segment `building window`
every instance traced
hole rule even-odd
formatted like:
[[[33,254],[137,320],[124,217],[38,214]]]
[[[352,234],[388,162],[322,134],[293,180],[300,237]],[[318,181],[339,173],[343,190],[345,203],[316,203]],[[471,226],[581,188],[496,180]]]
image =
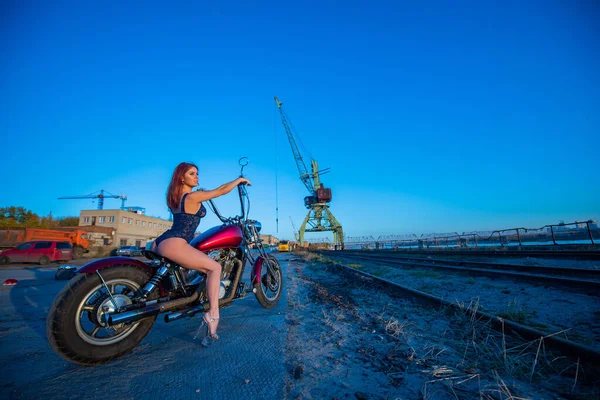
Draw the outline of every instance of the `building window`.
[[[122,223],[126,223],[126,217],[122,217]]]
[[[110,216],[109,218],[109,222],[112,223],[114,223],[115,219],[115,218],[114,216]]]
[[[129,218],[128,220],[128,224],[132,224],[133,221],[132,218]]]
[[[157,224],[155,222],[153,225],[154,228],[157,228]]]
[[[162,229],[162,225],[160,224],[158,224],[158,228],[161,229]]]
[[[136,226],[139,226],[140,225],[140,221],[138,220],[136,220]]]
[[[127,239],[120,239],[120,246],[126,246],[127,244]]]
[[[146,225],[146,221],[142,221],[142,227],[145,227]]]
[[[105,223],[105,218],[106,217],[103,216],[99,217],[99,223]]]
[[[84,223],[89,223],[89,217],[84,217]]]

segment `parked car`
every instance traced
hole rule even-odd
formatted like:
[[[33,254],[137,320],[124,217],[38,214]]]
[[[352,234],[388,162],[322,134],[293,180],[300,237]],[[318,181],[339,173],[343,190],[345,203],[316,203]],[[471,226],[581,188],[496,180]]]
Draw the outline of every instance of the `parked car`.
[[[122,246],[115,252],[119,256],[141,256],[142,254],[142,250],[136,246]]]
[[[70,261],[73,257],[73,249],[71,243],[58,241],[31,241],[23,243],[12,249],[6,250],[0,253],[0,264],[7,264],[13,262],[36,262],[42,265],[57,261]]]

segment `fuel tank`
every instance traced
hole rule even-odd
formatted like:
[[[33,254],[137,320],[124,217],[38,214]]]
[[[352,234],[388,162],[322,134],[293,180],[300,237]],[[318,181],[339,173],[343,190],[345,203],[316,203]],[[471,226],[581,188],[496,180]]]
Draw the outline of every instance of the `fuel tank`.
[[[234,248],[240,246],[243,240],[243,234],[241,228],[236,225],[220,225],[212,228],[195,237],[190,243],[190,245],[199,250],[206,251],[223,248]]]

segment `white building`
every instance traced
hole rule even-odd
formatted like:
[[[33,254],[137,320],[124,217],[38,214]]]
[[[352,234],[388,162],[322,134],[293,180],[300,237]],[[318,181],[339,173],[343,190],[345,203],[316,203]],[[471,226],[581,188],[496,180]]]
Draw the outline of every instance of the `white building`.
[[[117,209],[109,210],[81,210],[80,215],[79,225],[83,230],[87,226],[94,226],[114,229],[109,233],[104,229],[102,230],[107,232],[102,239],[105,245],[116,247],[127,245],[134,245],[144,248],[147,242],[153,241],[161,234],[172,226],[172,221],[165,220],[160,218],[150,217],[140,212]]]

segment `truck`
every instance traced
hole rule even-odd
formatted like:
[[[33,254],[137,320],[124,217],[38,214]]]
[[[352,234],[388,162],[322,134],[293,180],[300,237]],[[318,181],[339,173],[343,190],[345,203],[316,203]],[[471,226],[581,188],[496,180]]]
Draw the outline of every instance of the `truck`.
[[[49,240],[70,242],[73,248],[73,258],[80,258],[84,253],[89,251],[88,248],[90,243],[86,231],[76,228],[69,230],[61,230],[34,228],[27,227],[11,228],[4,228],[0,227],[0,250],[12,248],[24,242],[40,240]]]
[[[281,252],[290,252],[295,250],[296,246],[296,242],[292,241],[284,240],[280,240],[278,244],[278,250]]]

